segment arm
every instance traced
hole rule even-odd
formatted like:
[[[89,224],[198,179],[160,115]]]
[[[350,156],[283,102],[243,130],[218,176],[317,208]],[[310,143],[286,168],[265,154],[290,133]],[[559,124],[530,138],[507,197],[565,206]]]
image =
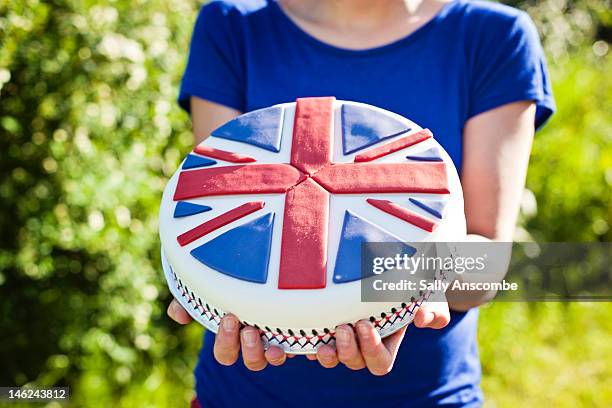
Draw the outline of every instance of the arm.
[[[465,203],[465,211],[469,241],[490,240],[508,242],[512,240],[523,190],[534,132],[535,105],[531,102],[523,101],[502,106],[475,116],[466,123],[463,136],[464,146],[464,157],[461,177]],[[457,294],[450,290],[446,294],[451,309],[463,311],[487,302],[495,296],[495,292],[475,292],[469,295],[471,301],[465,302],[465,291],[459,300]]]
[[[191,97],[191,113],[194,141],[194,145],[197,145],[207,138],[213,130],[241,114],[239,111],[219,104],[196,97]]]

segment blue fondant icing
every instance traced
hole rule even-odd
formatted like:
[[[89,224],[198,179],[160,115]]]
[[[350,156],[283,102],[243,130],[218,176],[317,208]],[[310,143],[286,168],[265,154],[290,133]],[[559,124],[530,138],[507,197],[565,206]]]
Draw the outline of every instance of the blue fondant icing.
[[[417,206],[431,214],[440,219],[444,218],[447,203],[446,201],[438,200],[421,199],[409,198],[410,202],[411,202]]]
[[[387,243],[398,243],[392,250],[393,254],[404,254],[411,256],[416,252],[415,248],[402,242],[402,240],[394,236],[368,221],[347,210],[345,213],[339,246],[334,269],[334,275],[333,279],[334,283],[344,283],[362,279],[374,275],[372,268],[367,268],[362,275],[361,263],[362,257],[362,243],[382,242]],[[374,254],[363,254],[365,259],[371,258]],[[388,245],[385,249],[389,249]],[[380,256],[377,252],[376,256]]]
[[[179,201],[176,205],[174,213],[174,218],[178,218],[198,214],[213,209],[210,207],[205,205],[201,205],[182,201]]]
[[[411,155],[406,156],[407,159],[418,161],[443,161],[439,148],[434,146],[434,147],[428,149],[424,151]]]
[[[192,256],[204,264],[226,275],[242,280],[258,283],[265,283],[267,279],[274,219],[272,212],[232,229],[207,242],[191,251]]]
[[[360,150],[384,140],[406,132],[411,129],[405,124],[389,113],[383,112],[366,107],[347,104],[343,104],[341,109],[343,150],[345,155]]]
[[[271,107],[250,112],[240,116],[225,124],[215,130],[211,133],[212,136],[254,145],[273,152],[280,152],[283,111],[283,107]]]
[[[189,154],[186,159],[182,166],[182,169],[189,169],[201,167],[210,166],[218,163],[214,160],[199,156],[193,154]]]

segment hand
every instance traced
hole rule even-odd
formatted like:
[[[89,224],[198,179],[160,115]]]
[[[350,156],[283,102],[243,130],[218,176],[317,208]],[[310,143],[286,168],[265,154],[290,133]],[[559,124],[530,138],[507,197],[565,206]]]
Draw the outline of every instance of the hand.
[[[238,360],[239,353],[242,348],[242,355],[245,366],[252,371],[259,371],[265,368],[269,364],[276,366],[282,365],[288,356],[290,359],[294,355],[287,355],[280,347],[273,346],[264,351],[263,344],[260,337],[259,332],[256,328],[249,326],[244,326],[241,330],[239,321],[233,314],[227,314],[221,320],[218,332],[215,339],[214,350],[215,359],[222,365],[232,365]],[[170,318],[181,324],[188,324],[192,319],[176,299],[173,299],[168,308],[167,312]]]
[[[326,345],[319,348],[316,355],[306,355],[311,360],[318,360],[323,367],[332,368],[341,363],[354,370],[358,370],[367,367],[371,373],[378,376],[387,374],[391,371],[400,345],[407,327],[405,327],[384,339],[381,338],[378,332],[369,320],[360,320],[355,326],[355,331],[350,325],[341,325],[336,328],[336,348]],[[418,309],[414,319],[415,326],[422,328],[442,329],[451,321],[447,302],[432,302],[424,305]]]

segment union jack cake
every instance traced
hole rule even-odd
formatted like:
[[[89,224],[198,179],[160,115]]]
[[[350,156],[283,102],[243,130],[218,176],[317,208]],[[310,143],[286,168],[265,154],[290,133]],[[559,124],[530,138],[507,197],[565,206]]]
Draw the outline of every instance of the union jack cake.
[[[361,245],[370,242],[400,243],[409,257],[431,248],[424,243],[462,241],[466,233],[462,190],[456,170],[450,158],[428,130],[399,115],[366,104],[337,100],[332,97],[315,97],[278,105],[244,114],[218,128],[186,157],[166,187],[160,208],[160,231],[163,267],[171,291],[193,318],[215,333],[224,313],[232,312],[244,323],[258,328],[266,346],[277,345],[292,353],[313,353],[322,344],[333,344],[335,326],[369,318],[383,337],[411,322],[416,310],[435,293],[417,289],[402,301],[362,302],[361,289],[364,280],[376,277],[362,268]],[[430,279],[445,279],[443,271],[437,271]]]

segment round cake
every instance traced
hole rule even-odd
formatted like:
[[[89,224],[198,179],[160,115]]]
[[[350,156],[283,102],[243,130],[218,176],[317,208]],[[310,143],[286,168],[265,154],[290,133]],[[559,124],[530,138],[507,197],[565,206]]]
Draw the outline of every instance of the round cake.
[[[361,283],[374,277],[362,270],[361,246],[367,242],[401,243],[411,250],[411,257],[432,249],[429,243],[462,241],[466,233],[462,190],[456,170],[450,158],[428,130],[397,114],[366,104],[337,100],[332,97],[315,97],[249,112],[219,127],[187,156],[164,190],[160,211],[160,234],[162,245],[162,264],[172,293],[194,319],[216,333],[222,315],[232,312],[244,323],[258,328],[265,346],[276,345],[291,353],[314,353],[321,344],[333,344],[335,326],[369,318],[383,337],[411,322],[418,307],[436,294],[431,290],[416,290],[403,301],[363,302],[361,295]],[[445,271],[438,270],[430,279],[446,279]]]

